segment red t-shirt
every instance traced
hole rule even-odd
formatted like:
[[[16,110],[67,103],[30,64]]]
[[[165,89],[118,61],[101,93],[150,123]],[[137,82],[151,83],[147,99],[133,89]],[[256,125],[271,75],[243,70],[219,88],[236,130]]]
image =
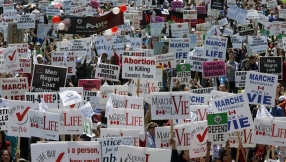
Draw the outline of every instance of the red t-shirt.
[[[10,145],[10,142],[9,141],[5,141],[6,145],[2,145],[4,144],[0,143],[0,151],[5,150],[7,150]]]

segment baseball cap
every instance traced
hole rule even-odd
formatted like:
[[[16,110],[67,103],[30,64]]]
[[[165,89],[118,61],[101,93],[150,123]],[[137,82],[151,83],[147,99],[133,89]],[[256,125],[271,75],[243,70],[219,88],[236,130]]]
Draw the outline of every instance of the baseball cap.
[[[286,96],[282,95],[284,96],[280,96],[279,99],[280,102],[285,100],[286,98]]]
[[[81,60],[77,59],[79,60],[76,60],[76,64],[81,63]]]
[[[41,45],[38,41],[36,44],[37,45]]]
[[[38,54],[37,57],[38,58],[42,58],[42,55]]]

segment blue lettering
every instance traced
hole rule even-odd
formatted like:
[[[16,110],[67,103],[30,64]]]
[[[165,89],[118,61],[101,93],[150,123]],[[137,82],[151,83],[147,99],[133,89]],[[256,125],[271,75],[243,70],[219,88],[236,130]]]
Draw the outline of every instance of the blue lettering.
[[[239,121],[241,128],[249,127],[250,125],[248,121],[248,117],[242,117],[244,118],[240,118]]]
[[[232,121],[233,123],[233,125],[235,130],[238,129],[239,129],[238,124],[236,120],[229,120],[228,123],[228,131],[230,131],[231,123]]]
[[[177,52],[176,54],[176,58],[187,58],[187,53],[185,52]]]
[[[271,102],[272,96],[268,96],[264,95],[265,96],[255,94],[247,93],[248,99],[250,103],[259,104],[267,105],[271,105]],[[257,99],[257,102],[255,102],[255,99]]]
[[[194,96],[189,97],[191,98],[191,102],[200,103],[204,103],[204,97]]]
[[[240,96],[232,97],[222,100],[218,101],[215,101],[215,105],[216,107],[220,107],[232,105],[240,103],[243,103],[244,101],[243,97],[241,94]]]
[[[213,51],[208,52],[210,51],[208,50],[206,50],[206,56],[216,58],[223,58],[222,54],[223,56],[223,52]]]
[[[250,74],[250,80],[255,80],[265,82],[275,83],[275,77],[273,76],[266,76],[259,74]]]

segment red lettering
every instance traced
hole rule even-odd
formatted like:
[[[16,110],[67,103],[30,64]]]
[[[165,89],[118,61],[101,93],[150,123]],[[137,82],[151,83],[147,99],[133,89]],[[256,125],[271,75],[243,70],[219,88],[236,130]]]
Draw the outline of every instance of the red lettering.
[[[82,125],[81,122],[81,116],[70,116],[70,123],[67,122],[67,113],[63,113],[64,117],[64,126],[81,126]]]
[[[190,144],[190,133],[184,133],[185,128],[182,128],[182,132],[181,135],[179,134],[178,129],[175,129],[175,132],[178,138],[178,142],[181,146],[183,139],[184,141],[184,146],[189,146]]]
[[[188,101],[181,101],[182,96],[178,96],[180,97],[178,106],[176,103],[175,96],[171,96],[173,100],[175,109],[176,110],[176,114],[178,114],[180,106],[181,106],[182,110],[182,115],[186,115],[190,113],[188,112],[187,114],[187,110],[185,110],[189,108]]]
[[[54,121],[48,121],[48,124],[46,121],[46,116],[42,116],[44,117],[44,128],[42,129],[46,130],[49,130],[57,132],[58,130],[58,122]]]
[[[128,123],[128,113],[126,113],[126,125],[135,126],[142,126],[143,125],[143,121],[142,117],[131,117],[131,123]]]

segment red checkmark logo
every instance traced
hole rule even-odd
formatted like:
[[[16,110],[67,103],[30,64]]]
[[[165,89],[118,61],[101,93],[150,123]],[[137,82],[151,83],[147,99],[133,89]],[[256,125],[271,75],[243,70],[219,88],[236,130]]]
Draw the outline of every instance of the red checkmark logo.
[[[63,152],[59,154],[56,160],[56,162],[61,162],[61,161],[63,158],[65,154],[65,152]]]
[[[10,61],[13,61],[16,53],[16,49],[11,56],[10,54],[8,57]]]
[[[204,134],[197,134],[197,139],[198,137],[199,142],[203,142],[207,133],[208,129],[206,128],[204,132],[202,133]]]
[[[23,112],[22,114],[19,112],[16,113],[17,118],[20,123],[24,118],[24,117],[27,113],[30,108],[31,107],[27,107]]]

